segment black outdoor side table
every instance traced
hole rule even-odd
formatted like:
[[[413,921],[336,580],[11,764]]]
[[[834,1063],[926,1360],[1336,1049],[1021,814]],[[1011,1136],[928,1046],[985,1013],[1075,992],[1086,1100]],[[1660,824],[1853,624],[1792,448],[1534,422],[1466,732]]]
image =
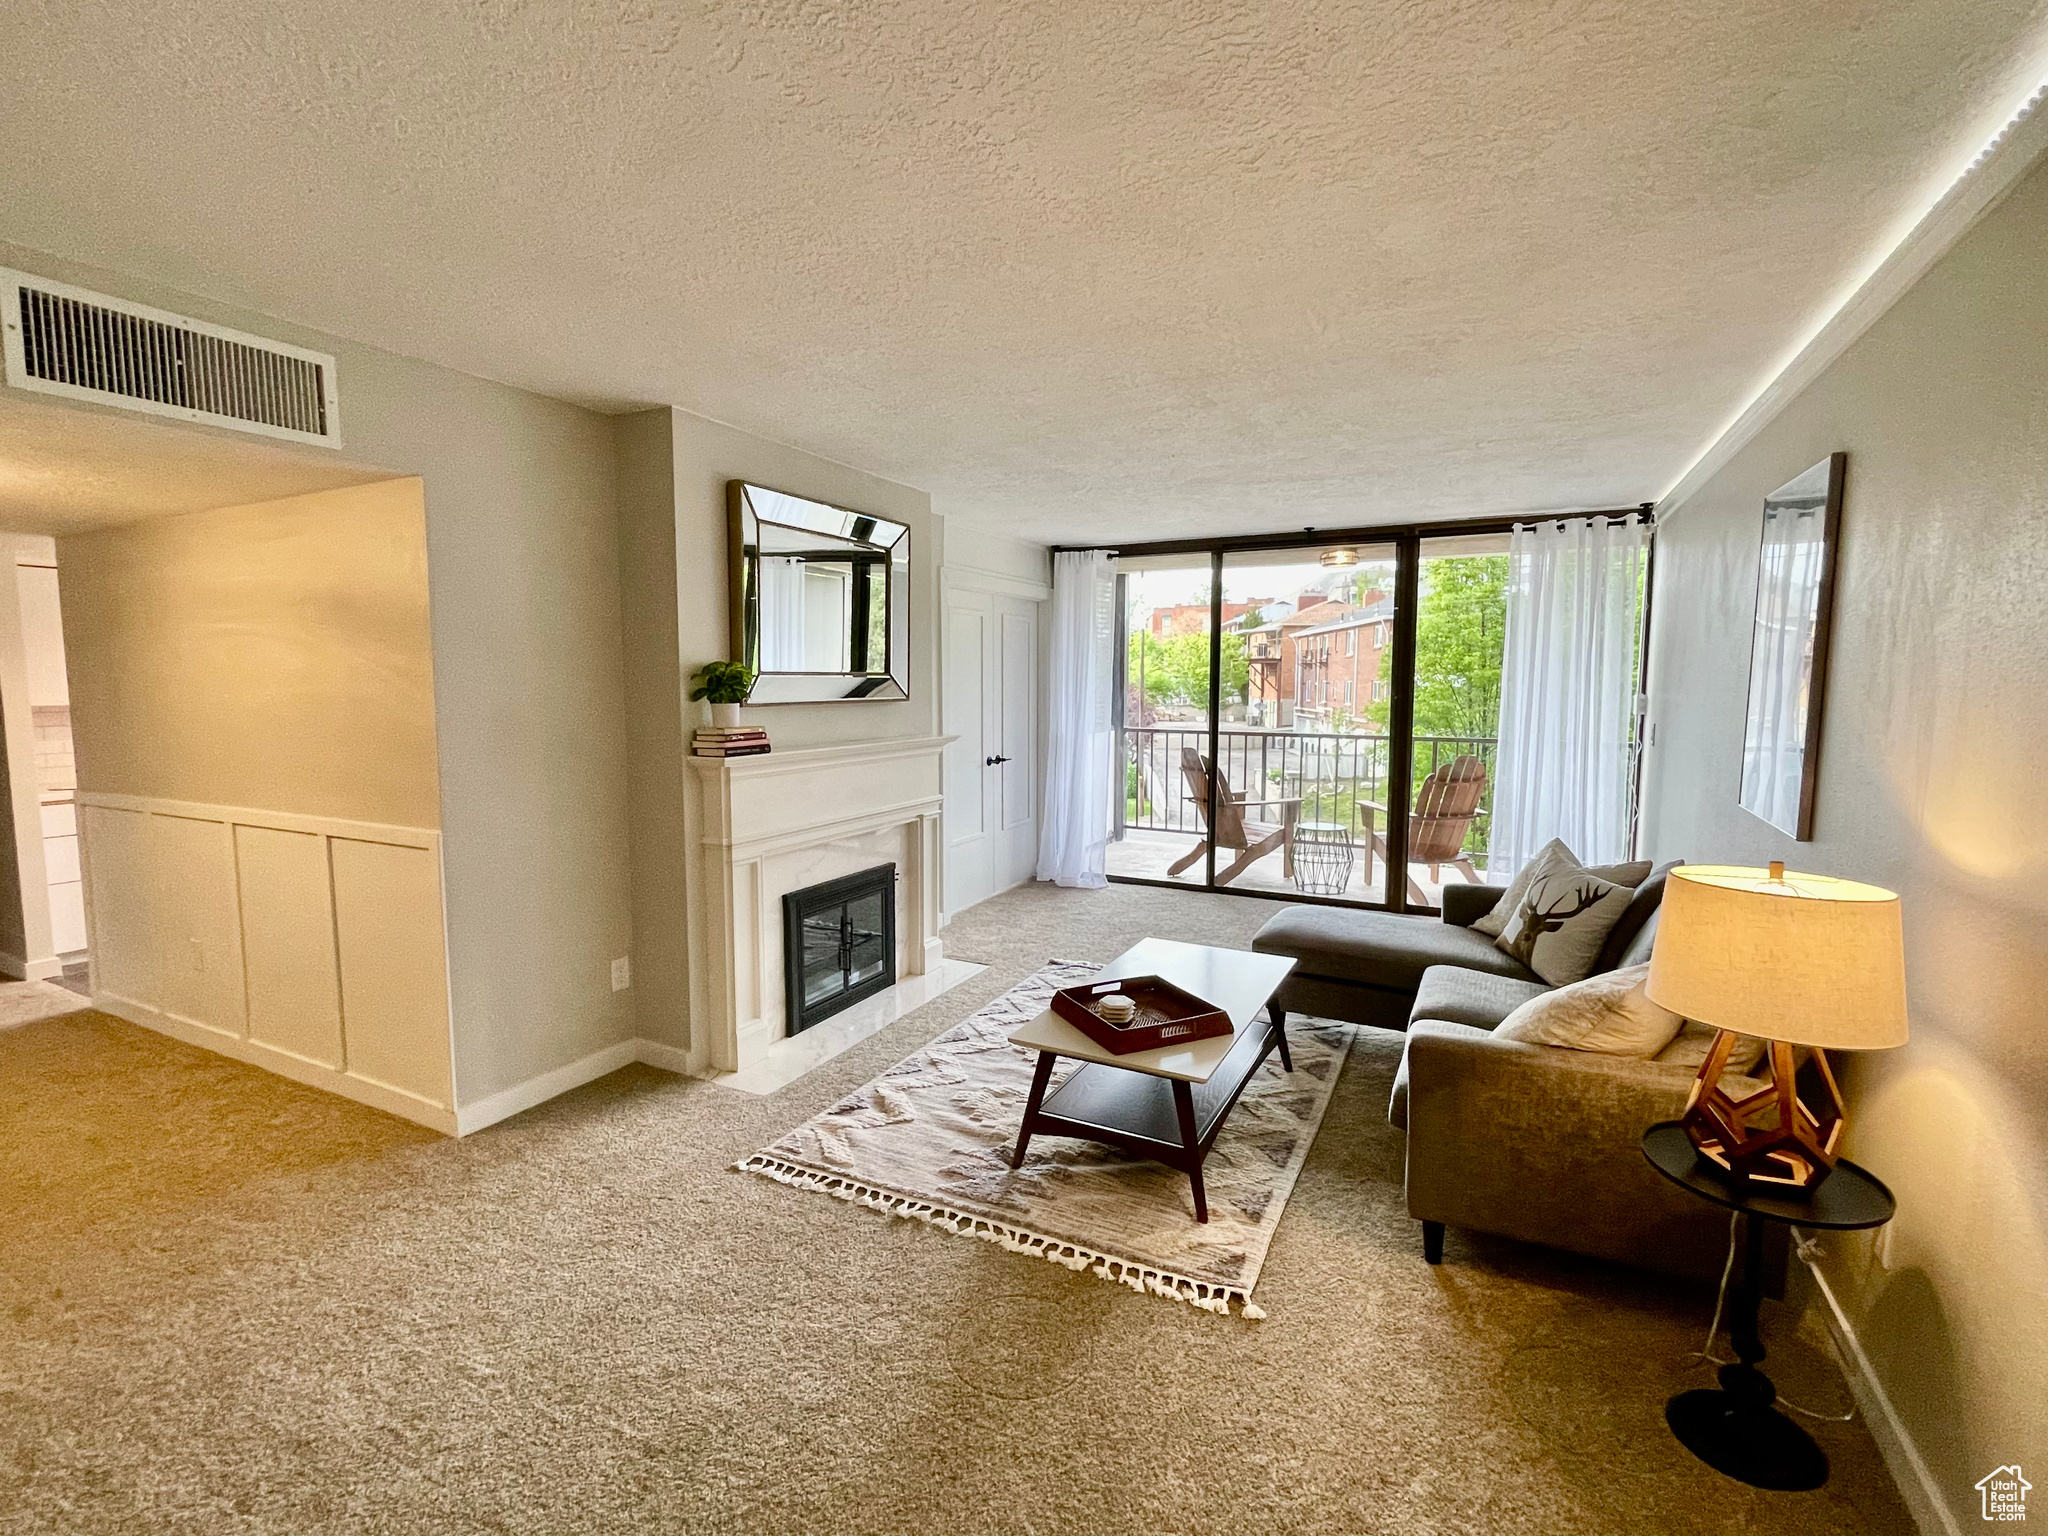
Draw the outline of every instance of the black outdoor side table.
[[[1742,1215],[1745,1240],[1743,1269],[1729,1324],[1738,1360],[1719,1369],[1720,1388],[1683,1391],[1667,1402],[1666,1419],[1676,1437],[1702,1461],[1742,1483],[1773,1490],[1798,1491],[1822,1487],[1830,1472],[1825,1454],[1807,1433],[1774,1407],[1776,1388],[1758,1366],[1766,1353],[1758,1335],[1764,1222],[1827,1230],[1855,1230],[1882,1226],[1895,1214],[1895,1198],[1882,1182],[1856,1164],[1841,1159],[1820,1183],[1804,1195],[1780,1195],[1729,1180],[1698,1154],[1679,1121],[1654,1124],[1642,1136],[1642,1152],[1658,1172],[1697,1195]]]

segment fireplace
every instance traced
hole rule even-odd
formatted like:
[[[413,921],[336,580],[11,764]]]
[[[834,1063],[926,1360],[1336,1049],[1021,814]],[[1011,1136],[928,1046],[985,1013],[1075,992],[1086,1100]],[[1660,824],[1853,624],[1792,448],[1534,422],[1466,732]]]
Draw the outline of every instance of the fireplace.
[[[787,1022],[787,1033],[793,1035],[896,983],[895,863],[792,891],[783,896]]]

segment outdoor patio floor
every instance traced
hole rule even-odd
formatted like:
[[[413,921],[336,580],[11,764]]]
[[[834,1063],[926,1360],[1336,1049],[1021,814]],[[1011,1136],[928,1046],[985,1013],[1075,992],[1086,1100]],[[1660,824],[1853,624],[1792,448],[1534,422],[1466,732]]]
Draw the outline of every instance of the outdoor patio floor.
[[[1169,867],[1194,848],[1198,839],[1194,834],[1132,828],[1108,846],[1107,869],[1111,876],[1164,880],[1198,889],[1203,885],[1204,871],[1200,862],[1178,877],[1168,874]],[[1304,893],[1283,872],[1283,855],[1278,849],[1249,865],[1225,889],[1290,898]],[[1385,865],[1375,858],[1371,886],[1366,886],[1364,848],[1353,845],[1352,873],[1341,895],[1344,899],[1377,902],[1383,900]],[[1460,873],[1448,866],[1440,868],[1435,879],[1426,865],[1410,865],[1411,874],[1429,906],[1438,906],[1443,883],[1463,883]],[[1234,852],[1218,851],[1219,873],[1235,856]]]

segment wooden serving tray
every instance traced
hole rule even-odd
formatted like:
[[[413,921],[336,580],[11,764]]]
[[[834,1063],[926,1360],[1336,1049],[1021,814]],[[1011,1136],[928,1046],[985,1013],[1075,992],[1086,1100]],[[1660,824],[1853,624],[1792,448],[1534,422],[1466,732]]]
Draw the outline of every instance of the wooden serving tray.
[[[1154,974],[1116,980],[1087,983],[1057,990],[1051,1000],[1052,1010],[1113,1054],[1126,1054],[1233,1033],[1230,1015]],[[1131,1022],[1119,1025],[1102,1017],[1092,1005],[1111,994],[1129,996],[1138,1010]]]

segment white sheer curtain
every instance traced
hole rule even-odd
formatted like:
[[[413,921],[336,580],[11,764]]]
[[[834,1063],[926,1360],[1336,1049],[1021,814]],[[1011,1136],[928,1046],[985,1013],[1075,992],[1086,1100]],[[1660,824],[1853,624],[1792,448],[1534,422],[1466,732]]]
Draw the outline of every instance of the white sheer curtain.
[[[1115,739],[1113,729],[1115,586],[1112,557],[1105,551],[1080,551],[1055,554],[1051,628],[1050,717],[1037,878],[1065,886],[1096,888],[1106,885],[1106,854],[1111,826]]]
[[[1627,858],[1632,774],[1632,720],[1638,685],[1637,642],[1642,573],[1649,529],[1632,514],[1620,519],[1586,518],[1515,527],[1512,536],[1488,877],[1497,884],[1510,879],[1550,838],[1561,838],[1587,864]]]
[[[799,557],[767,556],[760,557],[758,570],[759,666],[763,671],[794,672],[806,670],[806,586],[805,561]]]
[[[1780,829],[1796,833],[1803,779],[1812,650],[1825,548],[1825,507],[1766,506],[1747,708],[1741,805]]]

